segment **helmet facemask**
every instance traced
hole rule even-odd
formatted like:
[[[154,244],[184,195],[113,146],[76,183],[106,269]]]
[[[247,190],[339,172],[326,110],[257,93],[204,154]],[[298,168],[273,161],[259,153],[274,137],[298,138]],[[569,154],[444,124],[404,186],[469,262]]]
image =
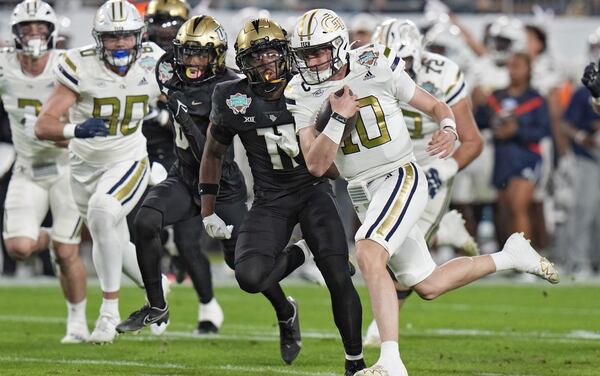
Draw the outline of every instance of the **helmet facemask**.
[[[15,48],[19,51],[28,56],[35,58],[39,58],[43,54],[54,46],[54,41],[53,34],[55,30],[55,27],[53,23],[42,21],[26,21],[13,25],[12,30],[13,34],[15,37]],[[43,25],[45,25],[46,30],[41,33],[35,33],[44,28]],[[29,34],[38,34],[31,38]]]
[[[323,44],[297,48],[294,49],[294,57],[296,66],[304,81],[309,85],[314,85],[322,83],[326,81],[336,74],[346,62],[346,56],[340,56],[340,52],[345,50],[342,46],[344,42],[343,38],[339,36],[331,41]],[[322,56],[324,54],[329,54],[329,60],[316,64],[309,65],[309,60]]]
[[[277,40],[270,41],[264,40],[254,42],[251,48],[247,49],[236,56],[236,61],[238,66],[245,74],[252,89],[260,96],[268,96],[276,91],[285,85],[290,71],[290,55],[287,41]]]
[[[180,80],[188,84],[199,84],[207,81],[215,77],[221,70],[218,56],[223,54],[211,45],[207,46],[201,46],[200,44],[189,42],[182,44],[174,39],[173,44],[175,71]],[[206,62],[203,64],[195,63],[191,60],[201,61]]]
[[[101,58],[120,75],[124,75],[135,61],[140,55],[142,50],[142,39],[143,29],[138,30],[115,31],[105,32],[98,32],[94,31],[93,35],[96,41],[96,45]],[[106,42],[106,39],[127,39],[132,37],[135,39],[135,45],[131,48],[121,48],[109,49],[105,46]]]

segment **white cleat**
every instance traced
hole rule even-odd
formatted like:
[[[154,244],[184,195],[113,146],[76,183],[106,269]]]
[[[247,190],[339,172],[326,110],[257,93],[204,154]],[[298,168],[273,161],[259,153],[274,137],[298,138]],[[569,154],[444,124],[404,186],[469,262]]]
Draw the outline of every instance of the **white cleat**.
[[[67,331],[65,336],[61,339],[60,344],[78,344],[82,343],[87,342],[90,335],[87,325],[87,323],[83,322],[67,322]]]
[[[297,246],[303,251],[305,259],[304,264],[299,267],[298,271],[301,278],[305,280],[310,282],[315,283],[320,286],[326,286],[325,280],[317,266],[311,254],[311,252],[307,244],[304,239],[302,239],[295,243],[296,247]]]
[[[224,314],[222,308],[214,297],[208,304],[199,304],[198,325],[196,329],[195,329],[193,333],[199,335],[213,334],[217,334],[224,321]]]
[[[97,321],[96,320],[96,325],[92,333],[88,338],[88,342],[97,344],[112,343],[114,339],[118,334],[116,330],[116,326],[120,323],[120,318],[105,313],[101,313],[101,314]]]
[[[392,370],[391,370],[379,364],[376,364],[371,367],[362,370],[355,373],[354,376],[408,376],[408,373],[403,363],[401,362]]]
[[[152,335],[159,336],[163,334],[166,330],[170,322],[169,320],[165,323],[154,323],[149,326]],[[170,285],[171,283],[166,275],[162,273],[162,277],[161,281],[164,299],[167,303],[167,297],[170,292]]]
[[[465,226],[465,221],[460,213],[454,209],[446,213],[441,219],[437,233],[438,245],[449,245],[461,250],[468,256],[476,256],[480,254],[478,246],[472,236],[470,235]]]
[[[529,240],[526,240],[523,233],[514,233],[509,237],[504,246],[502,251],[509,255],[512,259],[515,270],[532,274],[542,278],[553,284],[559,283],[560,279],[558,273],[553,264],[544,257],[541,256],[530,244]]]
[[[372,347],[376,348],[380,347],[381,343],[381,340],[377,325],[375,320],[372,320],[367,330],[367,331],[363,344],[364,347]]]

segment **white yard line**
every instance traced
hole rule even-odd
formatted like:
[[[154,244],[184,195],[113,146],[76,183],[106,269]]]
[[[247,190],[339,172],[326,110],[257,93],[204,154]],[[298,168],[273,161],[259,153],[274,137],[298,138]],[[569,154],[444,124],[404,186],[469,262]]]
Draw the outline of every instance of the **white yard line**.
[[[140,367],[151,368],[192,370],[195,368],[171,363],[145,363],[129,361],[107,360],[75,359],[45,359],[41,358],[0,356],[0,362],[31,363],[56,364],[77,365],[105,365],[123,367]],[[213,370],[226,373],[231,372],[270,372],[276,374],[287,375],[310,376],[335,376],[334,372],[318,372],[300,371],[288,369],[281,367],[251,367],[231,365],[223,365],[219,366],[200,366],[198,370]]]
[[[0,362],[34,363],[64,364],[75,365],[109,365],[114,366],[137,367],[149,367],[169,369],[187,369],[190,368],[183,365],[169,363],[146,363],[130,361],[108,360],[78,359],[47,359],[41,358],[0,356]]]

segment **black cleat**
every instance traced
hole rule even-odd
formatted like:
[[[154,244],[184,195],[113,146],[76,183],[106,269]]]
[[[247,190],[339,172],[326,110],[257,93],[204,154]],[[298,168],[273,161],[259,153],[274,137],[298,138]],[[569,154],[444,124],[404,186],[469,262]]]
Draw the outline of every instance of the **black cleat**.
[[[193,334],[203,335],[218,334],[219,330],[219,328],[214,325],[211,321],[199,321],[196,329]]]
[[[132,332],[137,332],[146,326],[154,324],[160,329],[164,324],[164,330],[168,324],[169,320],[169,315],[168,306],[162,309],[151,307],[147,304],[139,310],[132,313],[128,318],[117,325],[115,330],[119,333]]]
[[[366,368],[366,363],[365,365],[364,359],[354,360],[350,360],[346,359],[345,362],[345,376],[354,376],[355,373]]]
[[[300,326],[298,312],[298,304],[293,298],[289,297],[287,299],[293,307],[294,312],[292,317],[285,321],[279,321],[280,335],[280,350],[282,358],[286,364],[291,364],[297,357],[301,349],[301,339]]]

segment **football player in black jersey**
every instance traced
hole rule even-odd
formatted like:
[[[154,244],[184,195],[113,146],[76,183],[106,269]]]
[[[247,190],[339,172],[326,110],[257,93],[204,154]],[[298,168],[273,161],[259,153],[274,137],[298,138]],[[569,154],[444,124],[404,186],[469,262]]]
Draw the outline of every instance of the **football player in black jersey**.
[[[217,83],[239,78],[235,72],[225,67],[225,56],[227,48],[227,40],[223,27],[211,16],[198,16],[190,19],[182,25],[173,41],[173,47],[158,62],[156,71],[158,83],[168,100],[167,105],[176,109],[172,114],[173,131],[176,159],[164,181],[152,187],[143,202],[134,222],[134,230],[138,261],[146,289],[149,305],[134,313],[116,327],[119,332],[135,331],[150,323],[167,324],[168,308],[163,296],[160,274],[161,240],[161,231],[165,226],[193,221],[186,241],[178,246],[200,300],[200,317],[197,330],[199,334],[217,332],[223,320],[223,312],[214,298],[209,263],[205,255],[200,251],[200,201],[197,194],[198,172],[211,105],[211,95],[214,87]],[[217,211],[235,226],[241,222],[246,212],[246,187],[241,173],[230,151],[225,159],[222,181],[223,189],[220,194]],[[230,238],[222,241],[227,263],[233,266],[236,233],[235,229]],[[186,109],[177,110],[180,104]]]
[[[166,101],[159,101],[155,107],[151,107],[149,112],[142,125],[142,132],[147,140],[148,155],[152,168],[150,185],[156,184],[164,177],[175,161],[173,134]],[[144,18],[147,28],[147,36],[149,40],[159,45],[163,50],[168,51],[172,50],[172,42],[182,24],[190,18],[190,7],[186,0],[151,0],[146,7]],[[199,222],[198,218],[191,219],[174,224],[173,229],[174,242],[178,250],[197,250],[200,243],[200,235],[197,230]],[[186,262],[180,255],[171,255],[171,262],[170,269],[175,275],[177,282],[181,283],[184,279],[186,274]],[[133,231],[135,217],[143,202],[142,198],[137,205],[127,217],[129,228]],[[168,232],[163,229],[162,236],[163,246],[168,239]],[[207,264],[208,260],[204,255],[200,255],[203,264]],[[132,232],[131,239],[136,238]]]
[[[283,91],[290,76],[290,55],[286,33],[276,22],[268,19],[257,19],[247,22],[239,33],[235,44],[236,62],[247,78],[218,84],[215,88],[210,123],[200,173],[203,222],[208,233],[226,232],[229,221],[218,214],[218,198],[221,163],[235,135],[239,136],[246,150],[254,181],[255,201],[239,231],[235,257],[235,276],[241,288],[250,293],[260,292],[284,278],[309,255],[281,251],[289,240],[295,224],[299,223],[306,241],[330,291],[335,322],[340,332],[346,353],[346,376],[364,368],[361,339],[362,308],[359,297],[352,283],[348,262],[348,250],[343,227],[338,214],[331,187],[327,179],[315,177],[309,174],[298,144],[292,115],[287,111]]]

